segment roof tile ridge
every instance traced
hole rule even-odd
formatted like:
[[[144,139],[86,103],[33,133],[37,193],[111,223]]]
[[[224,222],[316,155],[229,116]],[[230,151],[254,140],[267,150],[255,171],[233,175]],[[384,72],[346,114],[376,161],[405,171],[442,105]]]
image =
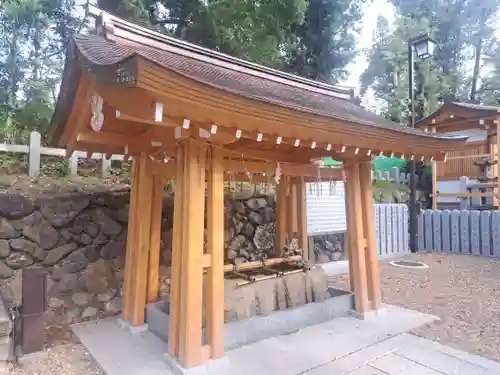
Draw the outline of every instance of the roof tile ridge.
[[[97,28],[98,32],[108,40],[117,42],[121,40],[144,45],[137,37],[144,37],[149,38],[147,46],[182,55],[232,70],[270,80],[291,86],[308,90],[313,92],[355,102],[354,89],[336,86],[308,79],[237,58],[160,33],[135,24],[90,5],[89,12],[100,19],[101,26]]]

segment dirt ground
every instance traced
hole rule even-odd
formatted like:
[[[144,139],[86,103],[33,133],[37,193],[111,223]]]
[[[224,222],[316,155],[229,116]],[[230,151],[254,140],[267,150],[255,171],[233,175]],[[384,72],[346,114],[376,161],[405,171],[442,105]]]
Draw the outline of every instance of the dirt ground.
[[[465,351],[495,360],[500,362],[500,260],[467,255],[435,253],[423,253],[407,256],[406,258],[421,261],[429,265],[430,269],[412,270],[390,266],[386,260],[381,263],[382,296],[385,303],[397,305],[438,316],[441,321],[416,329],[412,333]],[[330,285],[345,286],[349,283],[348,276],[344,276],[330,278]]]
[[[381,263],[382,294],[384,302],[402,306],[438,316],[441,321],[413,330],[414,334],[463,350],[495,360],[500,361],[500,260],[469,256],[436,253],[410,255],[405,258],[418,260],[428,264],[430,268],[422,270],[409,270],[390,266],[386,260]],[[96,375],[101,373],[98,368],[91,360],[81,345],[73,343],[69,337],[69,332],[64,331],[50,333],[52,344],[47,358],[34,361],[11,370],[12,375]],[[348,286],[348,276],[344,275],[330,278],[330,285],[344,288]]]

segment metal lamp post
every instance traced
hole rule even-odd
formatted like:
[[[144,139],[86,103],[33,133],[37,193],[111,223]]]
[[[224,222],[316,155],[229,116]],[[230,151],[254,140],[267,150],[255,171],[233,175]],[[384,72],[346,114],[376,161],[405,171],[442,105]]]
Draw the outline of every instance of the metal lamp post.
[[[415,54],[421,59],[426,59],[433,56],[437,43],[426,34],[411,39],[408,42],[408,52],[409,74],[409,95],[411,107],[411,125],[413,129],[415,126],[415,106],[414,83],[414,68]],[[417,252],[418,248],[417,233],[417,219],[418,211],[416,195],[416,162],[414,157],[411,161],[410,182],[410,248],[411,252]]]

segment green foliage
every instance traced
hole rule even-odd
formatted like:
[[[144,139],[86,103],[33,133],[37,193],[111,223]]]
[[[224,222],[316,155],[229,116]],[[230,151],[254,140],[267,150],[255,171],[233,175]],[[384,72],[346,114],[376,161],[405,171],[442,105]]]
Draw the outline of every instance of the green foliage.
[[[361,18],[361,0],[337,0],[333,1],[317,0],[309,0],[304,24],[297,24],[295,28],[295,43],[291,45],[288,60],[288,70],[305,77],[317,80],[336,83],[347,76],[346,66],[356,56],[356,39],[359,29],[359,22]]]
[[[23,158],[18,154],[2,153],[0,156],[0,175],[6,174],[10,174],[19,173],[25,169],[25,164]]]
[[[485,56],[494,55],[498,44],[494,37],[493,23],[500,6],[500,0],[461,0],[457,1],[447,0],[436,1],[422,0],[390,0],[397,10],[397,18],[393,28],[389,28],[388,22],[383,17],[379,18],[374,39],[374,46],[368,56],[369,65],[362,77],[362,90],[370,88],[374,90],[377,97],[387,104],[383,114],[394,121],[407,122],[409,117],[408,56],[407,40],[423,33],[429,33],[438,43],[438,48],[434,57],[424,61],[415,58],[415,79],[416,115],[417,119],[424,117],[439,107],[447,96],[453,96],[460,100],[486,100],[490,101],[496,90],[500,89],[500,81],[493,74],[483,80]],[[498,61],[498,55],[490,61]],[[469,69],[473,62],[473,70]]]
[[[40,168],[40,176],[62,177],[66,177],[70,175],[69,161],[65,159],[58,158],[54,159],[49,159],[42,162]]]
[[[66,46],[69,36],[83,27],[84,21],[75,16],[76,8],[74,0],[2,0],[0,8],[0,137],[6,142],[25,142],[30,131],[35,130],[45,133],[48,128],[52,114],[60,79]]]
[[[377,157],[373,160],[372,165],[372,169],[375,171],[380,171],[382,172],[387,171],[391,171],[392,167],[397,167],[403,170],[406,166],[406,161],[399,158]]]

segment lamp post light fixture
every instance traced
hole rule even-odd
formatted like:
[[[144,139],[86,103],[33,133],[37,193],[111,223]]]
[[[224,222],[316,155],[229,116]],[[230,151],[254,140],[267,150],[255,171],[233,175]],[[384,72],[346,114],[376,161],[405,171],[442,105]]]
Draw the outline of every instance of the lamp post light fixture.
[[[432,57],[436,48],[437,44],[427,33],[408,40],[409,84],[409,94],[411,110],[411,127],[415,128],[415,105],[414,82],[414,69],[415,55],[421,59],[426,59]],[[417,221],[418,210],[416,196],[416,162],[414,157],[411,161],[410,182],[410,221],[409,225],[410,233],[410,248],[411,252],[417,252],[418,249],[417,244],[418,244]]]

